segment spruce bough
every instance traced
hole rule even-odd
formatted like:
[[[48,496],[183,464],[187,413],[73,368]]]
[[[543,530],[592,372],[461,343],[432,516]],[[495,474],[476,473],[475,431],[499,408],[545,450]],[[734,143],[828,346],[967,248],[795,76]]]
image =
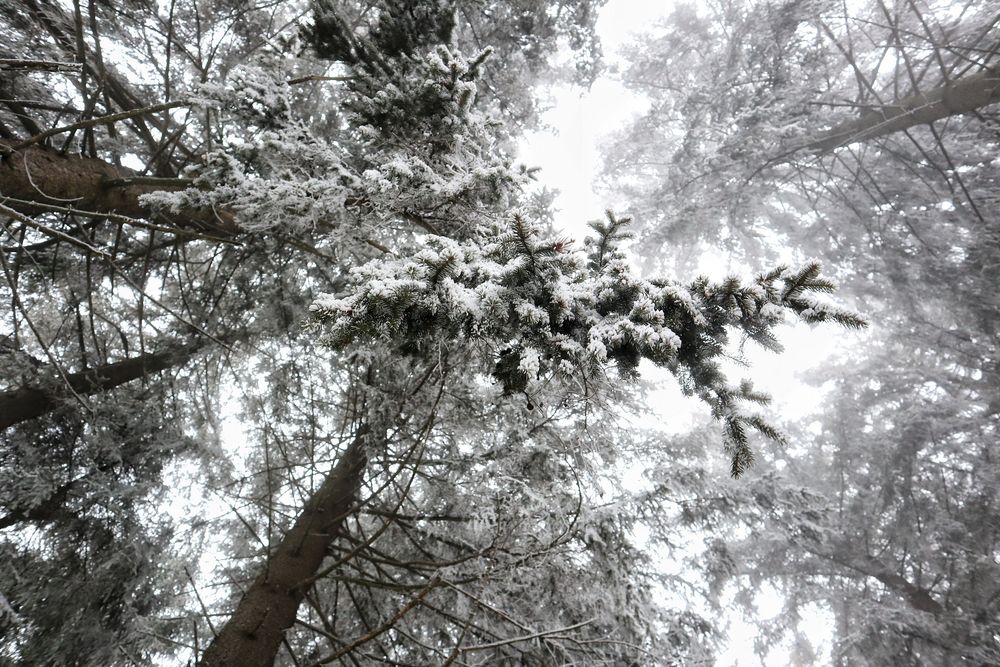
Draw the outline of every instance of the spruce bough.
[[[608,210],[607,221],[590,224],[596,235],[586,239],[584,251],[574,250],[568,240],[543,235],[518,214],[506,225],[496,224],[466,242],[429,234],[425,248],[410,259],[376,259],[354,270],[345,293],[320,295],[312,306],[314,317],[325,326],[325,343],[341,350],[378,343],[393,346],[400,355],[432,356],[444,346],[472,346],[478,350],[479,371],[501,384],[503,395],[524,394],[531,408],[533,392],[556,379],[566,391],[583,387],[592,394],[616,376],[634,380],[643,358],[676,374],[686,393],[697,395],[711,406],[713,416],[723,423],[726,451],[731,455],[731,474],[738,478],[754,461],[746,431],[752,430],[779,441],[782,434],[761,415],[747,411],[746,404],[767,404],[768,396],[754,391],[750,382],[730,385],[719,364],[732,334],[740,335],[775,351],[781,350],[773,332],[788,311],[807,323],[833,322],[855,329],[866,325],[858,315],[815,301],[813,293],[833,291],[833,284],[821,277],[817,262],[795,270],[780,266],[745,284],[733,276],[717,283],[701,276],[689,285],[666,279],[646,280],[635,274],[618,244],[628,236],[629,218],[618,218]]]

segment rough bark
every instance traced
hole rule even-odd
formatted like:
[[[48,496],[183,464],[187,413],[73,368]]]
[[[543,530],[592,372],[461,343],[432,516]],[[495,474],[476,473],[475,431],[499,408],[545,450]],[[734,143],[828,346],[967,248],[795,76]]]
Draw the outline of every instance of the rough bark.
[[[285,535],[269,557],[263,571],[244,594],[226,625],[221,629],[198,663],[199,667],[269,667],[273,664],[286,630],[294,623],[298,608],[322,563],[332,542],[340,535],[345,519],[353,509],[366,461],[364,442],[368,429],[362,426],[320,488],[306,504],[294,525]]]
[[[225,236],[236,234],[239,230],[231,213],[200,209],[183,211],[177,214],[161,213],[154,216],[153,212],[138,201],[141,195],[157,191],[183,189],[181,185],[163,185],[132,181],[137,175],[133,172],[98,159],[66,154],[41,145],[33,145],[0,158],[0,197],[8,197],[33,203],[4,202],[9,206],[27,215],[35,215],[46,210],[31,203],[64,206],[100,213],[116,213],[130,217],[151,219],[155,217],[182,227],[198,229]],[[7,149],[17,144],[11,140],[0,140],[0,146]]]
[[[983,107],[1000,101],[1000,69],[990,68],[939,86],[929,91],[912,95],[892,103],[868,110],[855,119],[837,126],[795,149],[806,150],[822,154],[850,144],[884,136],[919,125],[926,124],[952,116],[973,112]]]
[[[184,365],[205,342],[197,342],[186,346],[173,347],[159,352],[151,353],[67,375],[65,384],[57,384],[52,387],[25,387],[0,393],[0,429],[41,416],[66,402],[69,393],[66,384],[78,395],[90,395],[113,388],[156,372]]]

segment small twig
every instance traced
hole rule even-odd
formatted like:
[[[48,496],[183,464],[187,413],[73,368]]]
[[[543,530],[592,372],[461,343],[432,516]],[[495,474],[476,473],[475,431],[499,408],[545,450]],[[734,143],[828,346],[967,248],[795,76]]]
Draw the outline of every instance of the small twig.
[[[463,652],[468,652],[486,650],[492,649],[511,644],[555,635],[582,627],[591,623],[596,619],[591,619],[573,625],[546,631],[542,631],[531,634],[479,645],[463,647],[459,650]]]
[[[314,75],[309,75],[288,80],[287,85],[294,85],[316,81],[338,81],[342,82],[355,80],[360,77],[354,76],[336,76]]]
[[[365,239],[366,243],[384,253],[394,255],[395,253],[390,249],[384,245],[374,240],[370,239]]]
[[[217,633],[207,608],[201,597],[196,584],[188,568],[185,565],[184,571],[192,587],[192,589],[201,608],[207,623],[214,637],[217,637]]]
[[[115,122],[183,106],[191,106],[191,102],[185,100],[165,103],[93,118],[68,125],[54,128],[35,135],[18,144],[11,147],[0,146],[0,152],[7,154],[21,150],[55,135],[76,130]]]
[[[467,617],[460,634],[457,640],[454,648],[442,665],[442,667],[449,667],[457,661],[461,651],[461,647],[467,633],[472,623],[473,618],[476,612],[476,609],[470,609],[469,615]]]
[[[419,603],[434,587],[440,583],[439,575],[434,575],[426,586],[397,611],[389,620],[335,652],[313,663],[312,667],[330,663],[349,653],[388,630]]]
[[[452,589],[468,598],[484,609],[492,612],[504,620],[527,632],[531,632],[531,628],[517,620],[505,612],[491,605],[483,600],[479,597],[463,589],[452,582],[446,580],[443,583]]]

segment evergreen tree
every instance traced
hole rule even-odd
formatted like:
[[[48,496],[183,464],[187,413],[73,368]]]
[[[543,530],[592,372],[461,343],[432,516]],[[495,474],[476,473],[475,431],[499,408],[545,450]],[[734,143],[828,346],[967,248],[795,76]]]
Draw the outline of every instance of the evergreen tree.
[[[772,345],[771,330],[787,309],[809,321],[862,326],[857,317],[822,304],[808,294],[831,289],[813,264],[795,272],[779,267],[746,286],[731,278],[718,285],[702,278],[688,288],[667,280],[647,282],[634,275],[616,246],[626,222],[609,214],[588,254],[572,251],[568,241],[539,234],[520,210],[518,187],[525,178],[498,149],[504,136],[476,102],[475,74],[488,52],[467,61],[440,45],[420,57],[404,52],[380,53],[376,35],[342,35],[343,50],[367,58],[352,69],[348,125],[367,146],[352,185],[360,195],[330,194],[336,208],[350,197],[363,214],[361,221],[412,219],[427,233],[397,240],[393,251],[353,269],[338,293],[319,297],[311,308],[326,328],[326,341],[354,371],[343,380],[351,440],[343,452],[237,604],[232,617],[205,654],[204,664],[269,664],[306,594],[298,582],[313,581],[332,542],[347,532],[343,518],[362,487],[372,490],[360,503],[384,502],[390,480],[411,476],[390,506],[412,505],[418,516],[437,514],[423,504],[440,496],[424,488],[429,475],[417,462],[445,458],[466,427],[434,428],[436,422],[460,423],[490,415],[487,376],[497,381],[500,401],[515,396],[524,408],[547,407],[545,421],[561,421],[590,410],[611,391],[611,377],[632,378],[642,357],[666,366],[685,379],[687,389],[705,399],[725,425],[734,476],[744,472],[751,460],[746,428],[778,435],[761,417],[742,411],[740,400],[765,401],[746,384],[730,387],[716,363],[732,330]],[[371,621],[356,628],[357,618],[390,618],[392,628],[413,625],[408,636],[424,636],[427,627],[450,628],[406,651],[458,655],[460,621],[438,613],[432,624],[417,608],[450,608],[438,600],[455,594],[431,589],[469,579],[471,572],[446,578],[417,567],[391,577],[397,594],[387,601],[382,590],[385,574],[358,577],[359,549],[376,547],[381,570],[403,562],[389,528],[399,521],[396,509],[380,527],[357,531],[374,535],[340,559],[354,614],[321,614],[335,637],[358,635],[367,641],[388,628]],[[239,208],[259,194],[260,182],[233,171],[229,187],[157,196],[157,205],[177,209],[205,206]],[[497,545],[496,525],[511,521],[504,511],[459,543],[484,545],[457,554],[433,544],[421,549],[422,561],[436,566],[485,557],[489,542],[506,552],[523,553],[516,534]],[[343,164],[336,145],[317,146],[312,138],[288,131],[279,137],[261,135],[270,152],[243,146],[265,165],[247,167],[266,175],[287,156],[321,149],[321,164]],[[595,656],[632,656],[646,649],[649,618],[637,619],[636,635],[606,649],[596,638],[613,626],[600,617],[571,623],[553,634],[594,637]],[[488,566],[473,576],[505,590],[518,586],[519,570]],[[525,640],[469,630],[502,663],[513,659],[503,648]],[[516,431],[518,411],[499,417],[497,433]],[[573,525],[575,519],[543,506],[528,513],[547,512],[556,523]],[[501,466],[507,457],[521,458],[520,447],[510,446],[494,453]],[[532,614],[518,619],[526,627],[552,620]],[[452,501],[447,515],[463,517],[470,511]],[[560,541],[557,536],[537,551],[547,554]],[[450,484],[465,482],[445,467]],[[322,659],[341,657],[347,649],[337,648]],[[370,405],[372,395],[397,397]],[[403,649],[382,645],[389,657]],[[327,596],[340,599],[339,582]],[[281,99],[282,95],[266,93],[260,99]],[[400,601],[399,590],[417,597]]]
[[[304,52],[296,3],[260,6],[225,3],[56,3],[31,1],[0,6],[3,49],[0,77],[0,190],[4,198],[4,303],[1,390],[4,553],[12,557],[0,580],[5,612],[1,654],[22,664],[107,664],[135,660],[156,662],[181,647],[193,652],[212,633],[204,617],[192,636],[192,621],[204,611],[197,598],[212,587],[210,565],[199,571],[199,551],[239,554],[245,538],[223,545],[211,539],[244,516],[269,516],[278,498],[255,496],[252,508],[240,507],[240,462],[249,457],[263,471],[270,433],[250,441],[243,452],[220,451],[223,412],[234,394],[246,396],[249,423],[260,404],[276,403],[294,393],[305,369],[291,353],[315,286],[332,290],[356,253],[368,258],[415,221],[378,221],[378,235],[347,244],[328,225],[359,201],[307,214],[315,194],[338,184],[333,179],[286,187],[302,180],[307,155],[273,167],[271,184],[286,188],[259,199],[274,204],[260,214],[278,216],[270,223],[254,217],[247,204],[239,211],[208,207],[153,211],[139,197],[186,188],[200,178],[226,184],[226,161],[252,158],[218,146],[242,135],[249,144],[263,132],[287,125],[291,105],[304,131],[345,146],[341,115],[344,88],[335,80],[337,67]],[[513,98],[523,100],[507,116],[531,124],[534,112],[524,93],[570,24],[586,36],[580,47],[594,53],[593,14],[564,21],[539,41],[533,70],[511,57],[504,72]],[[311,443],[290,454],[299,464],[323,445],[316,419],[325,404],[319,391],[302,415],[283,406],[282,419],[312,422]],[[179,501],[163,484],[163,475],[194,493],[197,521],[169,521],[163,511]],[[470,18],[480,23],[489,4],[456,6],[456,38],[468,40]],[[268,98],[255,82],[274,87],[275,63],[294,55],[279,91],[288,107]],[[142,599],[111,593],[96,601],[90,582],[117,580]],[[190,101],[225,89],[242,91],[225,110]],[[339,3],[338,10],[354,26],[372,18],[364,4]],[[217,518],[206,507],[221,500],[235,507],[228,517]],[[347,145],[341,156],[361,155],[358,146]],[[327,176],[326,163],[307,167]],[[530,10],[547,13],[547,2]],[[264,371],[269,384],[257,386]]]

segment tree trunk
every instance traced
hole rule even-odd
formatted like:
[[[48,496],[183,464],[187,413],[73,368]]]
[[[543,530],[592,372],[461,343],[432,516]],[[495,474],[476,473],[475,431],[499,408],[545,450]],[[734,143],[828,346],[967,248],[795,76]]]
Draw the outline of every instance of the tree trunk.
[[[843,146],[884,136],[922,124],[926,124],[952,116],[972,112],[980,108],[1000,101],[1000,69],[989,68],[979,72],[939,86],[925,93],[917,93],[895,102],[866,111],[858,118],[835,127],[816,138],[801,145],[794,150],[807,150],[820,154],[827,153]]]
[[[341,533],[344,520],[353,509],[366,461],[364,441],[369,429],[363,425],[322,485],[308,501],[294,525],[285,535],[268,559],[264,569],[243,596],[229,620],[211,643],[198,663],[199,667],[272,667],[286,631],[294,623],[298,608],[327,554],[327,549]]]
[[[76,373],[69,374],[66,378],[73,392],[83,395],[90,395],[110,389],[150,374],[185,364],[206,342],[200,341],[189,345],[170,348],[160,352],[150,353]],[[21,422],[36,418],[54,409],[67,399],[68,393],[64,387],[57,386],[53,388],[27,387],[0,393],[0,430]]]
[[[98,159],[66,154],[41,145],[33,145],[7,155],[0,159],[0,196],[16,199],[23,202],[5,201],[5,204],[29,216],[44,212],[46,208],[28,203],[67,206],[96,213],[116,213],[130,217],[150,219],[154,217],[151,211],[139,202],[139,195],[166,190],[179,190],[186,186],[175,184],[162,185],[143,181],[133,172]],[[177,214],[161,213],[159,217],[179,226],[204,230],[223,236],[233,235],[239,232],[231,212],[201,209],[183,211]],[[0,147],[8,149],[17,144],[14,140],[0,140]]]

